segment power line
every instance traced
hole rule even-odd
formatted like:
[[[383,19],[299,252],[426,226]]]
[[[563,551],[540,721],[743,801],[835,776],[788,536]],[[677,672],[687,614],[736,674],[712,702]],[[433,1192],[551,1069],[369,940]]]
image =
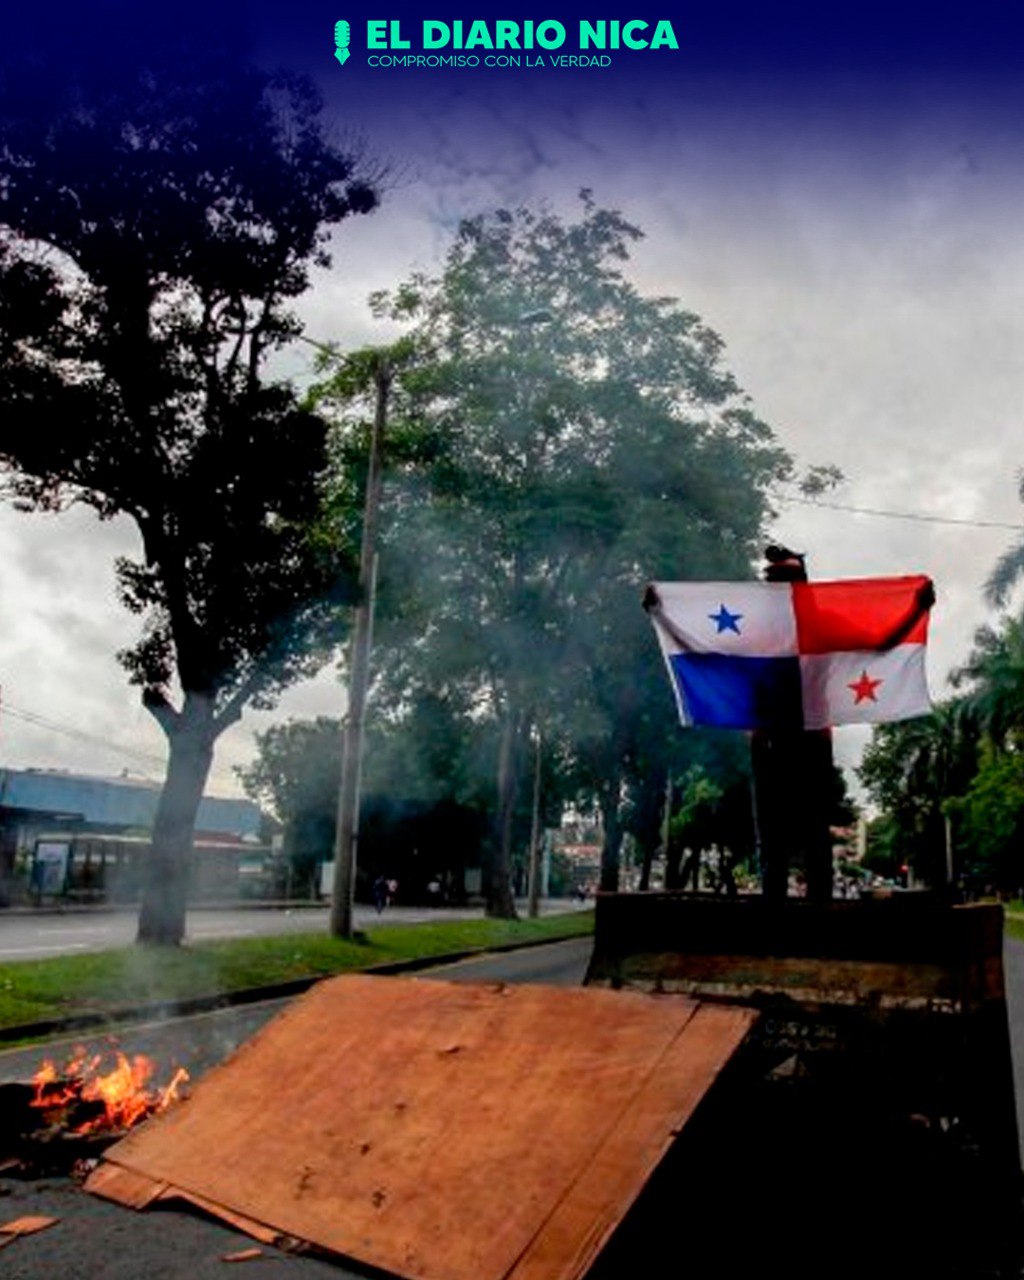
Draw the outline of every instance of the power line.
[[[100,736],[53,721],[45,717],[3,701],[0,705],[0,719],[9,716],[27,723],[74,739],[94,747],[100,747],[119,755],[163,767],[167,763],[162,757],[133,748],[127,747]]]
[[[1018,533],[1024,533],[1024,525],[998,521],[977,520],[920,513],[902,512],[884,509],[858,506],[790,494],[781,494],[779,498],[783,501],[865,515],[927,523],[979,528],[1008,530]]]

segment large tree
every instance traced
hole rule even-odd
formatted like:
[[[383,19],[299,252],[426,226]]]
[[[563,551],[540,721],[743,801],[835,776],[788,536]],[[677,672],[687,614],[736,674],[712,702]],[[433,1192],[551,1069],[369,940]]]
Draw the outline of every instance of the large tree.
[[[963,796],[948,806],[948,814],[955,824],[967,877],[977,885],[996,885],[1007,894],[1017,893],[1024,882],[1024,861],[1021,857],[1021,836],[1024,826],[1019,804],[1024,790],[1022,763],[1024,748],[1024,620],[1012,615],[978,629],[968,661],[953,676],[954,683],[963,690],[961,702],[964,723],[978,738],[978,768]]]
[[[947,827],[950,801],[964,794],[977,768],[977,734],[960,698],[937,704],[928,716],[876,726],[858,772],[868,794],[881,813],[891,820],[885,837],[889,855],[900,864],[911,864],[921,879],[938,888],[948,881],[949,833]]]
[[[979,733],[985,733],[999,749],[1021,750],[1024,746],[1024,620],[1008,616],[995,626],[985,625],[976,632],[972,651],[964,665],[953,674],[953,683],[964,690],[963,703],[964,712]]]
[[[405,898],[422,890],[432,876],[449,872],[453,893],[462,893],[465,868],[479,866],[479,842],[487,809],[486,776],[480,764],[493,733],[491,725],[473,725],[464,707],[453,706],[450,700],[424,693],[398,717],[377,717],[369,726],[362,783],[358,896],[368,902],[377,873],[398,878]],[[342,740],[341,721],[320,716],[314,721],[293,720],[273,726],[257,736],[257,757],[240,775],[247,794],[272,809],[284,826],[284,847],[297,883],[310,882],[320,863],[331,858],[334,839]]]
[[[139,925],[139,940],[177,944],[184,931],[185,868],[197,808],[217,738],[251,702],[265,706],[280,688],[322,663],[337,638],[337,602],[353,598],[353,549],[316,518],[326,457],[325,424],[288,387],[267,379],[266,359],[299,330],[287,304],[307,288],[311,265],[326,265],[328,231],[348,215],[371,210],[377,198],[352,157],[327,140],[311,85],[183,52],[167,37],[141,62],[62,66],[60,77],[48,78],[45,105],[17,67],[5,70],[0,117],[0,405],[4,423],[0,459],[7,496],[30,508],[56,510],[70,502],[87,503],[103,518],[127,514],[138,528],[142,552],[116,566],[122,601],[143,618],[143,638],[120,658],[167,737],[170,763],[158,809]]]
[[[950,677],[959,696],[937,705],[930,716],[876,728],[859,772],[882,815],[877,828],[885,854],[899,863],[910,862],[927,878],[941,882],[950,859],[956,879],[962,878],[969,888],[997,886],[1007,892],[1016,892],[1024,881],[1019,848],[1022,829],[1019,808],[1024,789],[1021,762],[1024,745],[1024,619],[1012,613],[978,629],[967,661]],[[991,605],[1006,605],[1024,573],[1024,541],[1019,540],[1000,556],[985,587]]]
[[[1004,551],[998,559],[985,585],[985,593],[989,603],[998,606],[1006,605],[1014,590],[1024,578],[1024,537],[1018,537],[1015,543]],[[1018,492],[1020,499],[1024,503],[1024,471],[1018,476]]]
[[[990,739],[981,745],[978,768],[963,797],[952,801],[949,806],[950,818],[956,821],[965,879],[972,887],[988,890],[994,887],[1008,898],[1020,897],[1024,883],[1024,761],[1019,752],[998,750]]]
[[[319,864],[330,859],[334,838],[341,759],[341,721],[323,715],[311,721],[293,720],[271,726],[256,736],[257,753],[252,763],[238,772],[247,795],[271,812],[285,829],[283,843],[289,882],[314,895],[318,890]]]
[[[583,784],[600,800],[606,831],[605,885],[615,884],[620,807],[645,716],[671,734],[671,701],[640,601],[645,578],[660,576],[749,576],[767,506],[767,488],[788,470],[788,460],[747,404],[722,362],[721,340],[675,299],[643,296],[622,269],[640,230],[584,193],[577,221],[525,209],[498,211],[463,223],[438,278],[415,277],[379,305],[393,316],[412,322],[418,358],[403,375],[404,417],[417,424],[428,465],[418,487],[393,486],[382,571],[386,609],[378,630],[385,670],[379,694],[399,707],[417,689],[450,690],[496,727],[494,839],[487,886],[490,913],[512,913],[510,858],[519,797],[531,740],[536,734],[568,744]]]

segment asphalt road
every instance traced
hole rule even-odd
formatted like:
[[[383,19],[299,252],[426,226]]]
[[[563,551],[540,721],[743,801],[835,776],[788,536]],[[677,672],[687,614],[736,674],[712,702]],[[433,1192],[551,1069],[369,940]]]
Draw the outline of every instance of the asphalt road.
[[[56,1225],[33,1236],[21,1237],[3,1249],[0,1272],[6,1280],[141,1280],[224,1280],[226,1254],[253,1247],[253,1241],[197,1214],[164,1208],[136,1213],[85,1195],[67,1177],[27,1183],[0,1176],[0,1224],[26,1214],[43,1214],[59,1219]],[[185,1060],[197,1077],[276,1012],[283,1001],[263,1005],[208,1014],[160,1026],[136,1027],[123,1036],[123,1048],[163,1056],[168,1051]],[[460,981],[545,981],[574,985],[583,979],[590,943],[585,939],[462,962],[424,975]],[[366,1280],[364,1273],[310,1257],[286,1254],[263,1246],[254,1274],[263,1280]],[[1024,944],[1007,940],[1006,970],[1018,1108],[1024,1096]],[[0,1053],[0,1080],[24,1079],[39,1058],[39,1049]],[[827,1262],[821,1274],[830,1274]]]
[[[0,1051],[0,1082],[29,1080],[45,1055],[59,1064],[68,1059],[76,1047],[83,1044],[92,1052],[101,1051],[113,1042],[127,1054],[144,1053],[165,1067],[168,1077],[177,1066],[183,1066],[195,1081],[275,1015],[288,1001],[280,999],[214,1011],[188,1017],[135,1025],[122,1031],[117,1037],[80,1035],[50,1041],[44,1046]],[[530,982],[578,986],[583,980],[591,945],[589,937],[559,943],[477,957],[455,964],[435,967],[420,976],[450,981],[509,982]]]
[[[24,1215],[43,1215],[60,1219],[54,1226],[1,1247],[0,1272],[6,1280],[223,1280],[234,1275],[223,1259],[226,1254],[254,1247],[254,1241],[196,1213],[161,1208],[138,1213],[82,1193],[68,1177],[26,1182],[0,1176],[0,1225]],[[126,1053],[145,1052],[161,1061],[178,1060],[197,1078],[276,1013],[285,1002],[275,1001],[245,1008],[220,1011],[168,1023],[134,1027],[122,1034],[120,1044]],[[590,951],[590,939],[576,940],[480,958],[433,970],[423,976],[458,981],[547,982],[559,985],[579,985],[584,975]],[[262,1256],[252,1264],[254,1280],[366,1280],[366,1275],[335,1264],[262,1246]],[[42,1056],[39,1048],[0,1052],[0,1081],[28,1079]],[[82,1042],[82,1038],[50,1043],[45,1051],[59,1060],[62,1051]],[[85,1043],[103,1047],[102,1039]],[[244,1277],[250,1264],[240,1263]]]
[[[39,960],[46,956],[72,955],[87,951],[108,951],[112,947],[128,947],[136,940],[137,909],[113,911],[103,908],[81,908],[64,911],[5,911],[0,914],[0,960]],[[208,942],[215,938],[254,938],[286,933],[325,933],[328,926],[327,906],[254,906],[238,908],[197,908],[188,912],[186,935],[188,942]],[[482,909],[453,906],[390,906],[380,915],[370,906],[357,905],[352,917],[358,930],[377,924],[423,924],[432,920],[474,920],[483,915]],[[580,910],[579,904],[569,899],[545,899],[540,905],[541,916]]]
[[[131,945],[136,937],[137,911],[89,908],[57,912],[0,912],[0,962],[103,950]],[[327,932],[328,907],[273,908],[254,906],[231,909],[207,908],[190,910],[187,919],[187,940],[192,941],[277,935],[298,932]],[[480,918],[482,908],[389,907],[379,916],[371,906],[355,906],[354,927],[364,929],[376,923],[405,923]],[[545,900],[540,908],[543,916],[580,908],[575,900]]]
[[[1024,1166],[1024,942],[1007,937],[1004,948],[1004,966],[1013,1067],[1018,1123],[1018,1134]]]

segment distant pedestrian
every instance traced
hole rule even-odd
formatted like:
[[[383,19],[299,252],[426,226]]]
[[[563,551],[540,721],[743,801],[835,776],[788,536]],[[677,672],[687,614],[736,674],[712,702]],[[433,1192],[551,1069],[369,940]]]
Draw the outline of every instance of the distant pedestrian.
[[[388,901],[388,886],[383,876],[379,876],[373,881],[372,891],[373,901],[378,915],[382,913]]]
[[[39,906],[42,900],[45,872],[44,864],[38,857],[34,857],[30,872],[30,891],[34,905]]]
[[[387,894],[387,901],[388,905],[392,905],[396,901],[399,884],[396,879],[391,878],[387,880],[386,884]]]

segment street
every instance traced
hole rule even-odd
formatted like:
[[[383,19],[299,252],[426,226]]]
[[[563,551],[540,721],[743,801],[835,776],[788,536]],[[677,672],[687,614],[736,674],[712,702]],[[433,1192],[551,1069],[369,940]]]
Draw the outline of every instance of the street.
[[[4,1280],[46,1280],[55,1275],[103,1280],[210,1280],[223,1276],[224,1255],[254,1246],[252,1240],[195,1213],[162,1208],[137,1214],[80,1192],[69,1178],[53,1178],[36,1182],[0,1181],[0,1222],[28,1214],[51,1215],[59,1220],[54,1227],[15,1241],[3,1253]],[[126,1052],[147,1052],[160,1059],[182,1061],[197,1078],[277,1012],[285,1002],[275,1001],[260,1005],[209,1013],[181,1020],[131,1028],[122,1037]],[[431,970],[424,977],[459,981],[580,983],[585,971],[591,943],[586,938],[478,958]],[[308,1256],[286,1254],[264,1246],[259,1262],[259,1276],[274,1280],[358,1280],[364,1273]],[[1024,944],[1008,938],[1005,956],[1010,1024],[1018,1102],[1024,1095]],[[0,1081],[27,1078],[42,1056],[39,1047],[0,1052]],[[57,1058],[77,1040],[47,1047]],[[727,1263],[719,1274],[730,1275]]]
[[[1013,1061],[1014,1089],[1017,1107],[1018,1135],[1024,1165],[1024,942],[1007,937],[1004,946],[1004,965],[1011,1046]]]
[[[144,1053],[170,1069],[183,1065],[194,1081],[262,1026],[288,1002],[285,998],[208,1012],[189,1017],[135,1025],[122,1031],[118,1041],[127,1054]],[[588,937],[559,943],[478,957],[428,970],[423,976],[453,981],[536,982],[575,986],[582,982],[592,943]],[[60,1062],[76,1046],[84,1043],[96,1052],[109,1045],[109,1037],[101,1035],[90,1037],[79,1035],[37,1046],[0,1051],[0,1082],[30,1079],[44,1054]]]
[[[55,1227],[15,1240],[3,1253],[4,1280],[50,1280],[56,1276],[86,1280],[224,1280],[224,1255],[254,1246],[252,1240],[196,1213],[163,1209],[138,1214],[81,1192],[69,1178],[52,1178],[36,1182],[0,1181],[0,1222],[31,1214],[59,1218]],[[197,1078],[277,1012],[285,1001],[273,1001],[241,1009],[232,1009],[126,1030],[120,1041],[126,1053],[147,1053],[161,1060],[177,1059]],[[470,960],[430,971],[427,976],[459,981],[548,982],[576,986],[582,981],[590,953],[590,940],[585,938]],[[258,1267],[259,1280],[365,1280],[365,1274],[316,1259],[264,1248]],[[28,1079],[43,1055],[40,1047],[0,1052],[0,1081]],[[47,1045],[46,1052],[58,1058],[84,1038]],[[86,1043],[104,1047],[102,1038]]]
[[[64,911],[31,912],[13,911],[0,913],[0,962],[35,959],[67,954],[78,954],[132,945],[136,937],[137,911],[89,908]],[[187,941],[193,942],[305,932],[327,932],[328,906],[274,907],[255,905],[246,907],[190,909],[187,919]],[[357,904],[353,915],[356,929],[368,929],[377,924],[407,924],[482,917],[482,908],[391,906],[379,915],[372,906]],[[542,915],[579,910],[579,903],[571,899],[548,899],[541,904]]]

